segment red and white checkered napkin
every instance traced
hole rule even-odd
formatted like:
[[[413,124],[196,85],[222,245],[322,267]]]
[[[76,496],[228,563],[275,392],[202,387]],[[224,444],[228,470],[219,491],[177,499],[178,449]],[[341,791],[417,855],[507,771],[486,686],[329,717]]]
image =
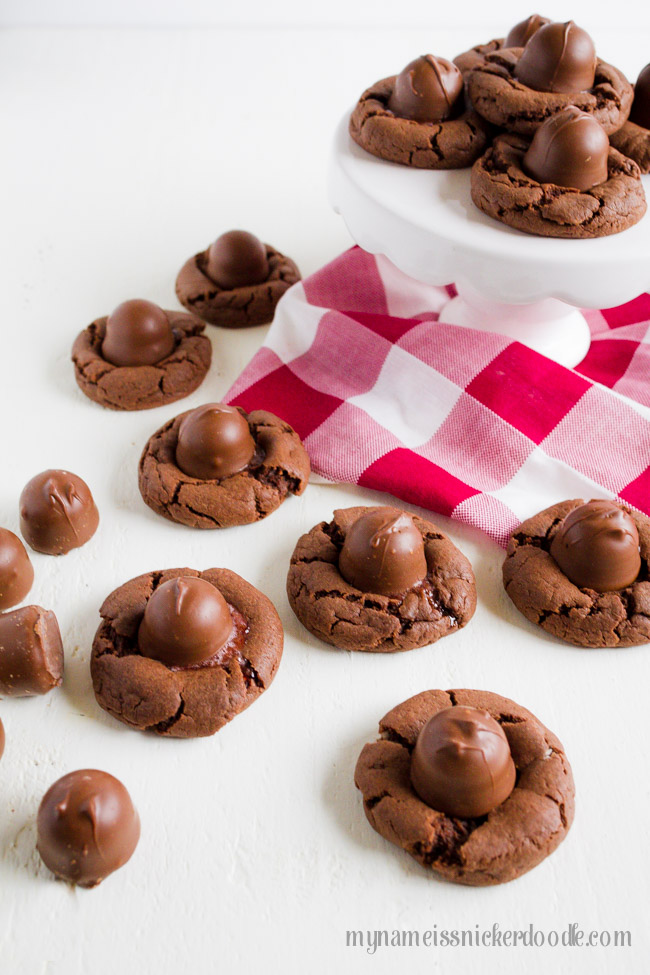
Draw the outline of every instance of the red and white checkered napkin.
[[[304,440],[315,472],[329,479],[366,486],[479,527],[502,544],[520,520],[560,500],[576,497],[618,497],[650,515],[650,425],[645,408],[650,406],[650,294],[616,308],[586,313],[594,338],[589,353],[574,372],[503,336],[440,323],[431,326],[453,289],[422,285],[398,271],[387,259],[353,248],[285,294],[264,344],[225,398],[247,410],[265,408],[287,420]]]

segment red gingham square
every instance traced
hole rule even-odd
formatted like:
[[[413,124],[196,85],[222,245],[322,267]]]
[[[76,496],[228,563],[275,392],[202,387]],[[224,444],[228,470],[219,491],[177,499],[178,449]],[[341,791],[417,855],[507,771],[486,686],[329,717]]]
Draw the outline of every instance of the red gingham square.
[[[645,512],[650,514],[650,465],[635,479],[619,492],[619,495],[623,500]]]
[[[340,310],[359,310],[385,315],[388,311],[384,287],[374,257],[360,248],[356,247],[346,252],[327,266],[303,281],[304,291],[308,302],[313,305]]]
[[[358,481],[360,485],[387,492],[414,504],[437,511],[450,516],[456,506],[469,497],[477,493],[476,489],[463,482],[440,467],[411,450],[401,448],[392,451],[377,460],[363,472]]]
[[[602,310],[602,316],[611,328],[615,328],[644,321],[650,323],[650,294],[642,294],[633,300],[616,307]]]
[[[593,340],[586,357],[580,364],[579,369],[582,374],[597,382],[603,383],[611,388],[623,377],[633,358],[638,345],[638,341],[622,340],[614,336],[607,340]]]
[[[249,412],[258,409],[268,410],[291,424],[303,440],[341,405],[341,399],[316,391],[294,375],[288,366],[284,365],[247,388],[233,399],[227,400]]]

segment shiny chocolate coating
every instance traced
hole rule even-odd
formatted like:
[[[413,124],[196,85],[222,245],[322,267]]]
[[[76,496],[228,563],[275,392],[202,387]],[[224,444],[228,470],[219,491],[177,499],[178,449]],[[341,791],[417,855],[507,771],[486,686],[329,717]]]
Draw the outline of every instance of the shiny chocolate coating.
[[[103,771],[84,769],[67,774],[55,782],[43,796],[37,815],[37,849],[45,865],[58,877],[86,888],[94,887],[129,860],[136,848],[140,835],[140,820],[127,789],[117,778]]]
[[[183,418],[178,428],[178,438],[175,455],[178,466],[185,474],[204,480],[221,479],[231,476],[248,466],[255,451],[255,443],[246,420],[237,408],[218,403],[210,403],[197,408]]]
[[[629,117],[630,121],[646,129],[650,129],[650,63],[643,68],[638,77],[634,89],[634,98],[631,111]]]
[[[208,581],[195,577],[179,577],[161,584],[148,600],[138,633],[138,646],[143,655],[160,661],[168,666],[186,667],[203,662],[211,657],[227,643],[233,632],[233,620],[228,604],[219,590]]]
[[[504,48],[518,47],[524,47],[537,30],[552,22],[547,18],[543,17],[538,14],[534,14],[513,26],[504,41]]]
[[[157,364],[171,354],[175,347],[175,338],[167,315],[164,310],[152,302],[142,299],[131,299],[120,304],[107,318],[105,334],[102,345],[102,357],[116,366],[127,367]]]
[[[32,549],[45,554],[60,555],[83,545],[94,535],[99,523],[99,515],[89,488],[79,476],[63,470],[46,470],[30,480],[21,493],[19,504],[20,510],[20,525],[23,536]]]
[[[5,747],[5,732],[3,724],[0,719],[0,759],[3,756]]]
[[[549,23],[535,31],[526,44],[515,68],[515,76],[522,84],[535,90],[557,93],[574,93],[591,89],[594,85],[596,66],[596,54],[592,38],[573,22],[569,21],[565,23]]]
[[[23,697],[45,694],[62,683],[64,665],[64,654],[60,631],[55,614],[32,604],[0,615],[0,695]]]
[[[603,128],[596,119],[574,107],[568,107],[549,118],[536,130],[531,143],[523,159],[523,169],[538,182],[574,188],[583,191],[606,181],[608,177],[609,140]]]
[[[344,579],[350,584],[363,592],[387,595],[399,595],[423,581],[427,574],[427,564],[424,549],[424,540],[408,513],[389,507],[381,507],[361,515],[348,529],[339,557],[339,569]]]
[[[225,233],[212,243],[207,252],[206,272],[208,277],[220,287],[228,290],[262,283],[267,280],[269,273],[269,265],[265,245],[254,235],[244,230],[233,230]]]
[[[456,65],[443,58],[428,54],[420,57],[411,62],[397,75],[392,93],[387,104],[388,109],[397,116],[421,122],[439,122],[451,117],[460,103],[463,90],[463,77]]]
[[[500,725],[485,711],[474,707],[452,706],[436,713],[421,730],[412,753],[410,771],[412,785],[421,799],[432,808],[453,817],[472,818],[483,816],[505,801],[515,787],[516,771],[508,741]]]
[[[603,592],[620,590],[632,585],[639,573],[641,566],[638,531],[634,522],[629,514],[613,502],[605,500],[593,500],[570,511],[560,525],[551,543],[551,555],[567,577],[578,587]]]
[[[4,528],[0,528],[0,611],[4,611],[21,602],[29,592],[33,584],[34,574],[33,568],[26,550],[20,539],[12,532]]]

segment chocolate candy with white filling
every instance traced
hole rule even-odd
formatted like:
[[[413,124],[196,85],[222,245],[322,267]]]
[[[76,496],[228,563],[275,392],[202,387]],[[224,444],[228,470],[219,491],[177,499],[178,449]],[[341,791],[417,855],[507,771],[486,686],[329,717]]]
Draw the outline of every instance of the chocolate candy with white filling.
[[[361,591],[386,595],[399,595],[423,581],[427,574],[427,567],[423,538],[408,513],[389,507],[380,507],[362,515],[348,529],[339,557],[339,570],[346,581]]]
[[[227,643],[233,632],[233,619],[228,605],[221,592],[205,579],[188,576],[175,578],[160,585],[148,600],[138,634],[138,646],[144,656],[156,659],[169,666],[188,667],[202,662],[213,656]]]
[[[173,352],[176,342],[168,317],[164,310],[152,302],[142,299],[132,299],[122,303],[107,317],[105,334],[102,345],[102,356],[115,366],[128,367],[157,364]]]
[[[505,39],[503,46],[504,48],[519,47],[524,47],[533,35],[542,27],[552,22],[547,18],[543,17],[538,14],[533,14],[524,20],[516,24],[510,31]]]
[[[422,122],[438,122],[453,117],[462,105],[463,77],[456,65],[444,59],[428,54],[420,57],[409,63],[395,79],[394,87],[387,106],[396,116]]]
[[[423,801],[433,808],[449,816],[463,818],[476,818],[487,814],[507,799],[515,786],[516,772],[508,741],[501,727],[488,712],[474,707],[454,706],[438,711],[424,726],[418,736],[411,760],[410,773],[413,787]]]
[[[93,888],[129,860],[136,848],[140,835],[140,821],[129,794],[125,787],[118,779],[106,772],[92,769],[84,769],[67,774],[53,784],[42,799],[37,816],[37,849],[45,865],[58,877],[86,888]]]
[[[618,591],[632,585],[638,576],[641,566],[638,531],[634,521],[626,511],[613,502],[605,500],[593,500],[571,510],[561,523],[551,542],[550,553],[566,576],[578,587],[599,592]]]
[[[605,182],[608,177],[609,140],[602,126],[590,115],[571,105],[552,116],[537,129],[523,159],[523,166],[527,173],[539,182],[585,190]]]
[[[32,605],[0,615],[0,695],[15,696],[29,696],[45,694],[62,683],[64,663],[63,647],[58,622],[54,613]]]
[[[208,249],[205,272],[220,288],[231,289],[259,284],[267,280],[270,270],[265,245],[254,235],[244,230],[232,230],[221,235]]]
[[[564,23],[550,23],[538,29],[527,42],[515,68],[515,76],[520,83],[534,90],[558,93],[574,93],[591,89],[595,82],[596,60],[595,47],[590,36],[572,21]]]
[[[20,496],[20,522],[22,535],[33,550],[46,554],[60,555],[83,545],[94,535],[99,523],[99,515],[89,488],[82,478],[68,471],[51,469],[38,474],[27,483]]]
[[[7,610],[21,602],[29,592],[33,584],[34,574],[33,568],[25,547],[17,536],[6,528],[0,528],[0,611]]]
[[[638,77],[634,89],[634,98],[629,118],[630,121],[646,129],[650,129],[650,63],[643,68]]]
[[[184,417],[179,427],[176,451],[176,461],[180,469],[187,475],[204,480],[219,480],[233,475],[248,466],[255,451],[255,443],[246,419],[237,408],[218,403],[210,403],[196,409]]]

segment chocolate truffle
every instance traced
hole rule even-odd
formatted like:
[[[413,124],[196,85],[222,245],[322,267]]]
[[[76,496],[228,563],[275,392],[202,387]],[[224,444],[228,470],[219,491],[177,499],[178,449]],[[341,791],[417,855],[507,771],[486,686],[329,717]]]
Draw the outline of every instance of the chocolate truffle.
[[[201,578],[188,576],[174,578],[160,585],[148,600],[138,634],[138,646],[144,656],[158,660],[169,666],[187,667],[203,662],[211,657],[226,644],[233,632],[233,619],[228,605],[221,592],[209,582]]]
[[[540,183],[545,183],[585,190],[606,181],[608,177],[609,140],[602,126],[590,115],[570,106],[552,116],[537,129],[530,145],[523,158],[523,166],[527,173]]]
[[[551,543],[551,554],[566,576],[578,587],[603,592],[620,590],[632,585],[638,576],[641,566],[637,526],[629,514],[612,501],[602,500],[592,500],[571,510],[561,523]]]
[[[210,403],[195,409],[184,417],[179,426],[175,457],[179,468],[187,475],[204,480],[220,480],[231,476],[247,467],[255,451],[255,443],[245,418],[237,408],[218,403]]]
[[[175,347],[175,338],[167,315],[164,310],[152,302],[141,299],[132,299],[122,303],[107,317],[105,334],[102,345],[102,356],[113,365],[125,367],[156,364],[171,354]]]
[[[4,753],[5,743],[5,733],[3,724],[0,719],[0,759]]]
[[[7,529],[0,528],[0,610],[6,610],[19,603],[24,599],[30,590],[33,583],[34,575],[33,567],[23,544],[15,534]]]
[[[629,118],[630,121],[646,129],[650,129],[650,63],[640,73],[634,87],[634,98]]]
[[[420,57],[409,63],[396,78],[387,106],[396,116],[422,122],[438,122],[452,117],[461,99],[463,88],[463,77],[456,65],[444,59],[428,54]]]
[[[509,32],[503,44],[503,48],[520,47],[524,47],[533,35],[543,26],[548,25],[551,21],[547,18],[543,17],[538,14],[533,14],[524,20],[516,24]]]
[[[421,582],[427,576],[427,564],[424,549],[424,540],[410,516],[400,510],[388,507],[381,507],[370,511],[357,519],[348,530],[339,557],[339,570],[346,581],[361,591],[386,595],[399,595]]]
[[[420,731],[412,754],[410,772],[412,785],[422,800],[431,807],[450,816],[461,818],[482,817],[506,800],[515,786],[516,772],[508,741],[501,727],[486,710],[466,706],[451,706],[435,713]]]
[[[86,483],[77,475],[61,470],[46,470],[30,480],[20,495],[20,522],[22,535],[33,550],[46,554],[60,555],[83,545],[95,534],[99,521],[99,515],[91,493]]]
[[[254,234],[241,230],[232,230],[220,236],[209,248],[207,253],[206,274],[222,289],[233,289],[262,283],[268,278],[270,270],[265,246]]]
[[[54,783],[42,798],[37,817],[37,849],[45,865],[58,877],[86,888],[94,887],[129,860],[136,848],[140,835],[140,820],[127,790],[119,780],[106,772],[89,769],[69,773]]]
[[[521,84],[538,91],[561,93],[574,93],[591,89],[595,82],[596,60],[595,46],[589,35],[572,21],[564,23],[549,23],[537,30],[527,42],[515,68],[515,76]]]
[[[54,613],[32,605],[0,615],[0,694],[10,696],[30,696],[44,694],[61,684],[64,665],[64,654],[58,622]]]

